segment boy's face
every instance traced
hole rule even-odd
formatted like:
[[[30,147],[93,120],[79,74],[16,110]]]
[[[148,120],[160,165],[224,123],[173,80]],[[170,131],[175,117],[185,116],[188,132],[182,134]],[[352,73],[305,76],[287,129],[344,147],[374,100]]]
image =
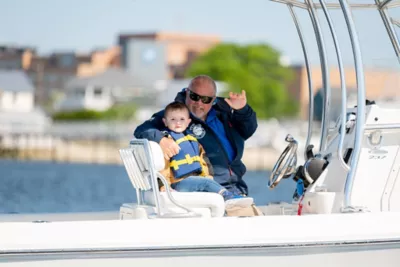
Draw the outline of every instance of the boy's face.
[[[168,112],[163,120],[164,123],[167,128],[177,133],[180,133],[184,131],[188,126],[191,121],[190,117],[189,119],[189,114],[187,110],[174,110],[172,111],[168,111]]]

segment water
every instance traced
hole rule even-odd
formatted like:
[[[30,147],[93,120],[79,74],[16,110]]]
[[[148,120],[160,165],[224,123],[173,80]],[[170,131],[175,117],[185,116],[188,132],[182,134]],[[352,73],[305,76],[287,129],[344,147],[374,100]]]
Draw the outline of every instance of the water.
[[[135,191],[130,182],[123,166],[119,165],[105,165],[24,161],[0,160],[0,174],[1,179],[0,192],[0,213],[51,213],[82,212],[117,211],[122,203],[136,202]],[[290,202],[296,184],[290,180],[284,180],[273,190],[267,189],[267,182],[270,172],[266,171],[253,172],[249,171],[244,177],[249,186],[250,194],[254,198],[257,205],[261,205],[271,201],[283,201]]]

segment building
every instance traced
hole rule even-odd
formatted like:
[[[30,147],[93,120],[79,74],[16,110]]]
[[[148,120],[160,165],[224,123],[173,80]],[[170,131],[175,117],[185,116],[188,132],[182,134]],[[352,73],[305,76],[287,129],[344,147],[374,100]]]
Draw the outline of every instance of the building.
[[[67,82],[75,77],[89,77],[103,72],[109,68],[123,66],[136,80],[140,80],[142,85],[150,90],[156,89],[158,85],[164,81],[183,78],[185,71],[196,56],[206,51],[220,41],[219,37],[207,35],[183,34],[160,32],[155,33],[121,34],[118,39],[119,45],[104,49],[98,49],[86,54],[78,54],[73,51],[55,52],[49,55],[38,55],[33,48],[26,47],[0,46],[0,69],[6,69],[23,70],[27,73],[35,88],[35,102],[42,106],[54,103],[65,93]]]
[[[119,49],[116,47],[112,47],[108,49],[96,50],[88,54],[77,54],[74,52],[65,52],[53,53],[48,56],[39,56],[33,57],[30,66],[27,71],[36,88],[35,98],[38,103],[43,104],[53,101],[56,95],[65,93],[65,86],[68,81],[76,76],[90,76],[102,72],[108,68],[119,65]]]
[[[32,57],[36,55],[36,52],[34,48],[28,47],[6,46],[0,46],[0,70],[18,70],[25,69],[29,68],[32,58]]]
[[[91,76],[83,77],[76,77],[70,80],[66,85],[66,93],[64,98],[57,104],[55,109],[60,111],[85,110],[93,110],[102,111],[106,110],[115,104],[132,100],[134,98],[143,96],[144,92],[142,87],[140,87],[140,81],[134,79],[129,73],[122,69],[116,68],[109,68],[102,72]]]
[[[41,106],[53,100],[54,94],[63,93],[67,81],[76,76],[89,76],[101,72],[110,67],[119,66],[120,54],[120,48],[117,46],[105,49],[98,49],[86,54],[77,54],[73,51],[60,52],[56,52],[49,55],[38,55],[34,49],[29,47],[5,46],[0,46],[0,70],[22,70],[26,72],[31,80],[35,88],[35,102]]]
[[[31,83],[29,79],[23,71],[19,70],[2,70],[0,73],[0,110],[3,111],[28,112],[32,111],[34,107],[34,88]]]
[[[374,100],[378,103],[385,103],[388,99],[395,98],[400,96],[400,76],[399,71],[394,70],[372,69],[365,69],[365,82],[367,99]],[[289,92],[300,104],[300,119],[308,119],[309,94],[307,74],[305,66],[293,66],[292,68],[295,74],[295,78],[288,87]],[[331,119],[335,120],[340,113],[341,103],[341,87],[340,74],[337,68],[331,67],[329,71],[329,78],[332,95],[331,96]],[[311,67],[312,75],[312,81],[314,93],[314,118],[318,120],[322,119],[323,93],[322,72],[319,66]],[[356,105],[357,87],[356,76],[353,68],[347,68],[345,71],[348,107]]]
[[[79,64],[90,62],[90,57],[86,55],[77,55],[73,52],[56,52],[58,53],[53,53],[47,56],[33,56],[30,66],[26,71],[36,88],[35,95],[35,101],[40,105],[44,105],[52,101],[56,94],[64,91],[64,86],[67,81],[76,75]]]
[[[23,70],[0,70],[0,133],[2,134],[6,132],[27,132],[31,133],[35,132],[42,131],[49,125],[50,121],[44,113],[43,111],[35,107],[34,102],[34,88],[31,82]]]
[[[90,54],[90,60],[87,62],[83,62],[78,65],[77,72],[77,77],[82,77],[91,76],[103,72],[109,68],[116,67],[120,67],[120,56],[121,50],[119,46],[114,46],[107,49],[103,49],[95,50]]]
[[[183,34],[163,32],[156,32],[154,33],[122,34],[119,37],[119,44],[121,48],[121,65],[136,78],[138,77],[151,86],[154,82],[173,79],[180,79],[184,77],[184,72],[196,56],[206,51],[220,42],[220,37],[209,35]]]

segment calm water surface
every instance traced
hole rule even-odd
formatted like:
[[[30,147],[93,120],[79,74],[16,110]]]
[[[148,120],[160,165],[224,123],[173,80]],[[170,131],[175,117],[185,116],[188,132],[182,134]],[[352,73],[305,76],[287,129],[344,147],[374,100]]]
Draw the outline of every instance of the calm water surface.
[[[135,192],[122,165],[106,165],[65,163],[0,160],[0,213],[16,213],[81,212],[104,211],[117,211],[122,203],[132,202],[136,201]],[[249,186],[250,194],[258,205],[273,201],[285,201],[290,202],[296,184],[289,180],[284,180],[273,190],[267,189],[268,171],[253,172],[249,171],[244,177]]]

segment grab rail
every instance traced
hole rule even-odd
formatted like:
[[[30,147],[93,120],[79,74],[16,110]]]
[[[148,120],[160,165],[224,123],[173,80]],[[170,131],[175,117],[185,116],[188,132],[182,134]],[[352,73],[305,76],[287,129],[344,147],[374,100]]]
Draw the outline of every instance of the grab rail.
[[[328,132],[328,123],[330,104],[330,100],[331,92],[329,82],[329,73],[326,56],[326,51],[321,29],[314,6],[313,2],[310,0],[305,0],[309,7],[308,10],[312,23],[316,37],[321,64],[322,78],[323,87],[324,91],[324,98],[323,113],[321,125],[321,136],[320,140],[319,151],[323,151],[326,147],[326,143]]]
[[[357,113],[355,131],[355,138],[353,154],[351,158],[350,170],[347,175],[344,192],[344,204],[345,208],[351,206],[351,193],[353,185],[355,173],[357,167],[361,149],[362,135],[364,130],[365,116],[365,88],[364,75],[361,52],[358,37],[354,23],[352,18],[350,9],[349,5],[346,0],[339,0],[342,10],[347,26],[349,34],[353,52],[356,75],[357,87]]]
[[[292,4],[287,5],[289,9],[296,27],[298,33],[302,48],[306,67],[308,84],[309,94],[309,99],[308,122],[308,130],[306,142],[304,151],[305,157],[306,159],[307,157],[307,147],[309,146],[312,134],[313,123],[314,113],[314,96],[312,80],[312,76],[308,55],[302,32],[297,16],[295,12]]]
[[[319,0],[324,13],[328,23],[334,44],[337,57],[341,86],[341,123],[340,138],[337,150],[338,158],[341,164],[347,172],[350,168],[345,162],[343,158],[343,146],[346,130],[345,132],[347,102],[346,83],[344,70],[340,47],[334,27],[324,0]]]

